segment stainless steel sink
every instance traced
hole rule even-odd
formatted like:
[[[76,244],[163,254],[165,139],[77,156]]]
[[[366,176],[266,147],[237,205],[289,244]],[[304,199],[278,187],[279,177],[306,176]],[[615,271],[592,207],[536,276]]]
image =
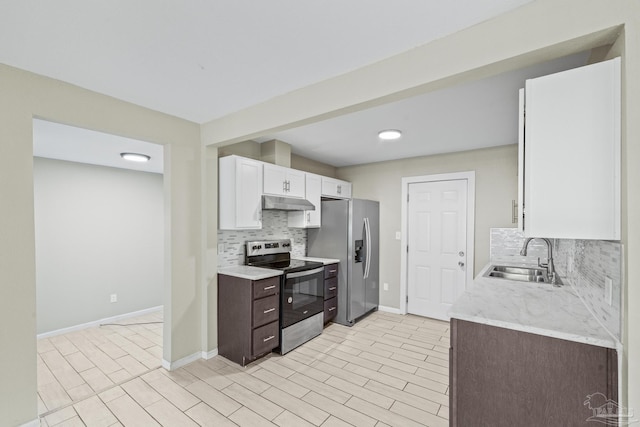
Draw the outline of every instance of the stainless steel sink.
[[[526,275],[543,276],[545,273],[544,269],[536,268],[521,267],[501,266],[493,266],[493,271],[498,272],[505,273],[522,275]]]
[[[547,273],[545,269],[532,267],[519,267],[496,265],[492,265],[484,275],[485,277],[500,278],[510,280],[523,282],[544,283],[549,283],[552,281],[547,277]],[[556,284],[559,284],[559,278],[556,279]]]

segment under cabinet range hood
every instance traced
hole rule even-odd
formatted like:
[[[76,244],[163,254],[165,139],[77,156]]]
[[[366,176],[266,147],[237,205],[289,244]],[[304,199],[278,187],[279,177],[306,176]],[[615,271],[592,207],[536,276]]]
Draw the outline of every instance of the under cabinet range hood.
[[[292,198],[288,197],[276,196],[262,195],[262,208],[265,210],[273,210],[296,211],[309,211],[316,210],[315,206],[312,203],[305,199]]]

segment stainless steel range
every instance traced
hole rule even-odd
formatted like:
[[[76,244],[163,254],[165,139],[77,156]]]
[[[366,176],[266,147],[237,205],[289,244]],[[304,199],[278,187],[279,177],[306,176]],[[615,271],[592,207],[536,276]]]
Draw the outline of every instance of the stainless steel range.
[[[280,319],[280,353],[284,354],[288,352],[321,333],[323,328],[324,290],[324,267],[323,263],[291,259],[291,240],[246,241],[245,264],[258,267],[281,270],[283,273],[280,284],[281,288]]]

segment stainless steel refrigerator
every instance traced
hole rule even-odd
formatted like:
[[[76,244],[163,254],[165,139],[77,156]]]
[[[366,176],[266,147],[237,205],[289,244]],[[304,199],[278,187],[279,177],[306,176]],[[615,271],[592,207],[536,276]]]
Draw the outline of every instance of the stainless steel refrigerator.
[[[353,325],[357,319],[378,308],[379,300],[379,203],[375,201],[353,199],[351,200],[327,200],[321,202],[322,215],[321,220],[321,228],[308,230],[307,241],[307,253],[309,257],[339,258],[338,304],[335,322],[349,326]]]

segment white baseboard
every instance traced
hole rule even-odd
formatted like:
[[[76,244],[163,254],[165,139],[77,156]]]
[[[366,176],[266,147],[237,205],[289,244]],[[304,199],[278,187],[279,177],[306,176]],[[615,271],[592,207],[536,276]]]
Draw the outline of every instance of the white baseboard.
[[[218,355],[218,350],[217,348],[208,352],[203,351],[202,354],[202,359],[208,360]]]
[[[197,352],[173,362],[170,362],[164,359],[162,361],[162,365],[166,370],[171,371],[178,369],[189,364],[202,358],[202,352]],[[217,353],[217,348],[216,351]]]
[[[218,355],[218,350],[217,348],[208,352],[204,351],[187,356],[174,362],[170,362],[164,359],[162,361],[162,365],[166,370],[171,371],[178,369],[200,359],[208,360]]]
[[[379,311],[396,314],[405,314],[401,312],[400,309],[391,307],[383,306],[379,306],[378,309]]]
[[[102,319],[78,325],[43,333],[37,335],[37,339],[47,338],[67,333],[98,326],[102,324],[118,322],[122,320],[147,314],[162,310],[164,306],[158,306],[150,308]]]
[[[39,418],[38,417],[37,419],[30,421],[19,426],[22,427],[40,427],[41,423]]]

